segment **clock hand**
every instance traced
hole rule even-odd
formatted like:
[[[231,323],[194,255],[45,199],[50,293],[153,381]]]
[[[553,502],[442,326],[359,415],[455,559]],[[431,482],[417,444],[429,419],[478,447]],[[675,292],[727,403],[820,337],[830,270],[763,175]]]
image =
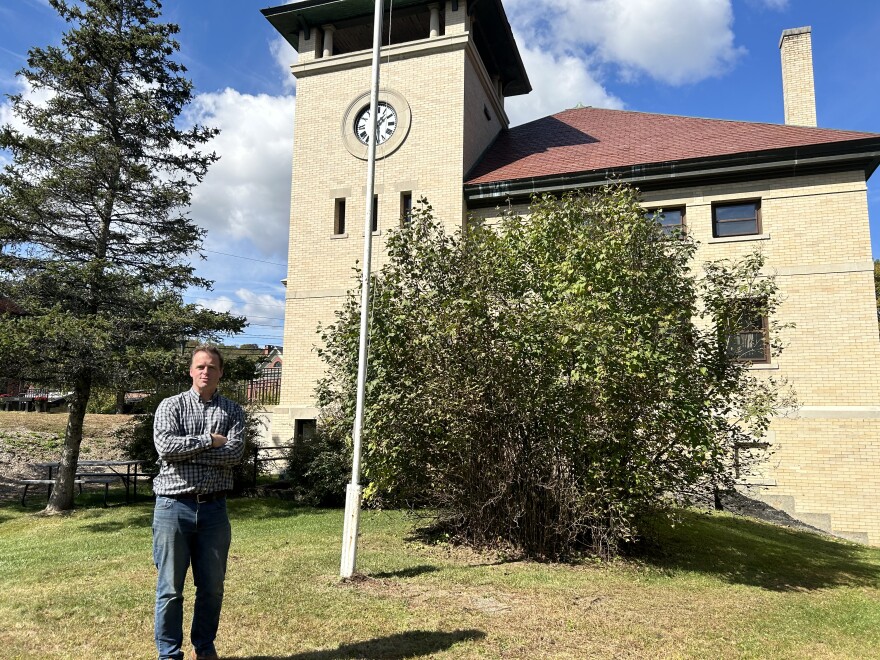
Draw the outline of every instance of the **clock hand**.
[[[381,134],[385,131],[385,129],[387,122],[387,107],[383,106],[382,111],[378,118],[376,131],[377,135],[377,143],[379,142]]]

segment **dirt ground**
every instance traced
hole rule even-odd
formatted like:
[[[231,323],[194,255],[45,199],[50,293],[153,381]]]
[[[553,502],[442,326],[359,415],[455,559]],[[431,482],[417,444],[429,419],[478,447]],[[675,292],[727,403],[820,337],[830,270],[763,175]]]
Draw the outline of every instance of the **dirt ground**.
[[[6,499],[20,496],[21,486],[15,482],[20,479],[33,478],[45,478],[45,472],[34,467],[34,463],[57,461],[60,457],[68,415],[62,413],[0,412],[0,499]],[[104,459],[111,460],[124,458],[117,435],[118,431],[132,420],[132,415],[102,415],[93,414],[85,416],[84,435],[80,451],[81,459]]]

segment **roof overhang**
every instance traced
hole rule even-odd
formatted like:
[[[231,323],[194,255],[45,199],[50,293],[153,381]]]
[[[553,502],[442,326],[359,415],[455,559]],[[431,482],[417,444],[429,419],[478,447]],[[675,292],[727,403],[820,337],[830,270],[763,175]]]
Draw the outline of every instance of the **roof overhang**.
[[[571,190],[600,186],[612,182],[629,183],[644,191],[817,174],[845,171],[864,170],[866,181],[880,164],[880,137],[861,140],[682,160],[642,164],[554,175],[477,184],[464,184],[464,195],[469,208],[495,206],[502,202],[528,202],[532,196],[546,193],[557,194]]]
[[[532,88],[518,49],[501,0],[472,0],[467,7],[475,25],[474,36],[478,50],[484,59],[492,57],[499,70],[504,84],[503,96],[512,96],[528,94]]]
[[[531,86],[508,21],[501,0],[470,0],[467,4],[473,27],[472,32],[474,42],[489,72],[497,74],[502,82],[504,97],[525,94],[531,91]],[[294,49],[299,50],[299,32],[304,31],[307,35],[312,28],[319,28],[325,25],[333,25],[339,29],[371,22],[375,6],[374,0],[304,0],[284,5],[262,9],[262,14]],[[393,0],[393,15],[405,17],[421,10],[427,11],[427,6],[437,0]],[[386,0],[386,36],[388,32],[387,21],[389,4]],[[456,6],[460,0],[453,0]]]
[[[260,11],[278,31],[295,49],[299,50],[299,31],[308,32],[311,28],[329,24],[339,25],[371,18],[374,14],[375,0],[301,0],[301,1],[264,9]],[[394,11],[404,10],[410,7],[429,4],[424,0],[394,0]]]

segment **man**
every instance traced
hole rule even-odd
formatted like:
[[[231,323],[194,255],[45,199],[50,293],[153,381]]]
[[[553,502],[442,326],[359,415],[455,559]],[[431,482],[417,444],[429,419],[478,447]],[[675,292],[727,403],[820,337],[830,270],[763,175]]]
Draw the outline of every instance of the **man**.
[[[154,422],[154,441],[159,457],[160,471],[154,482],[156,497],[153,524],[153,557],[158,570],[155,612],[155,639],[160,659],[183,659],[183,587],[188,568],[191,563],[196,590],[191,635],[192,659],[217,659],[214,642],[219,624],[227,559],[231,536],[225,496],[233,484],[232,468],[241,461],[244,452],[243,433],[243,412],[240,406],[216,393],[223,372],[223,357],[214,346],[199,346],[193,351],[190,368],[193,389],[164,400],[157,409]]]

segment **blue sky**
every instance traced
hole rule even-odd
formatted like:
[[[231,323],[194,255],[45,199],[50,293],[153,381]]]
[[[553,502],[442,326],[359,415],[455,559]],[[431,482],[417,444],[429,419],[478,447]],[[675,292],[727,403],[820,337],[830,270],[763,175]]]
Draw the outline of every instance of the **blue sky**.
[[[783,29],[811,25],[819,127],[880,133],[880,63],[876,47],[880,31],[880,2],[865,0],[503,0],[534,89],[530,95],[508,100],[507,109],[514,125],[579,104],[722,119],[782,123],[783,113],[778,41]],[[213,147],[222,157],[194,196],[192,219],[208,230],[203,261],[198,262],[199,273],[215,281],[213,292],[192,291],[186,299],[248,316],[251,326],[234,343],[281,344],[284,290],[279,281],[285,276],[295,93],[295,82],[286,69],[296,55],[260,14],[267,0],[166,0],[163,19],[180,25],[180,59],[187,67],[197,95],[188,117],[222,129]],[[30,47],[59,43],[64,26],[44,0],[0,0],[0,94],[22,91],[22,82],[15,77]],[[868,182],[874,256],[880,256],[880,176]],[[0,100],[0,123],[14,122],[4,98]]]

